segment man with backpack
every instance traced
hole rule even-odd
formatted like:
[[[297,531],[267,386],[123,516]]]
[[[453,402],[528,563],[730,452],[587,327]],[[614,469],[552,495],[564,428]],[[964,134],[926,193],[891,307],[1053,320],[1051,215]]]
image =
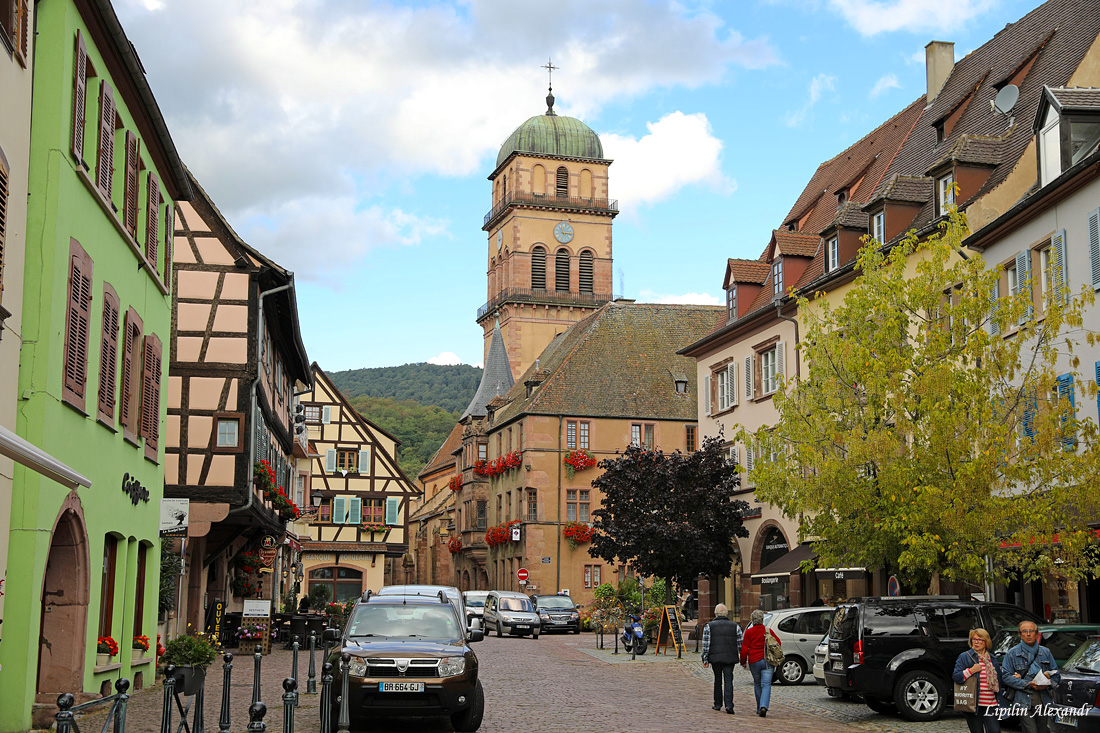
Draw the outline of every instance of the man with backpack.
[[[728,618],[728,609],[724,603],[715,606],[715,618],[704,627],[702,639],[702,660],[704,668],[712,666],[714,675],[714,710],[720,710],[724,706],[727,714],[734,714],[733,689],[733,674],[738,658],[743,638],[743,633],[739,625]]]

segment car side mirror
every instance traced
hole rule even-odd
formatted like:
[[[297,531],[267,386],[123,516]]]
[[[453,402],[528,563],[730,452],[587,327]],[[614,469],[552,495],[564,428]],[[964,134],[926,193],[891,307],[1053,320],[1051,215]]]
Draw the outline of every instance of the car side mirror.
[[[340,630],[332,628],[324,630],[322,637],[323,641],[339,642],[340,638]]]
[[[483,631],[479,628],[470,630],[468,636],[468,642],[473,643],[482,641],[484,637]]]

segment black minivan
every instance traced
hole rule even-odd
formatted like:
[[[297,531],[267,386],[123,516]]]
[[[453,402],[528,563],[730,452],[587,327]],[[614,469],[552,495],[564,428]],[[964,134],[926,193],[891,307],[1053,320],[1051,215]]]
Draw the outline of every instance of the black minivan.
[[[994,634],[1002,628],[1015,627],[1025,619],[1042,623],[1035,615],[1015,605],[961,600],[955,596],[865,598],[837,609],[829,634],[829,651],[824,673],[827,686],[844,693],[859,695],[870,708],[881,713],[897,712],[907,719],[917,721],[939,719],[950,699],[951,676],[957,656],[968,648],[968,635],[971,628],[981,627]]]

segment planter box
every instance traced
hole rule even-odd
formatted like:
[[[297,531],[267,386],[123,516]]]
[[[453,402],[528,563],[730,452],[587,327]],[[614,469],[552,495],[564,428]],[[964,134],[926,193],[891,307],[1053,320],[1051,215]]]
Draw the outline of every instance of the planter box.
[[[184,666],[180,666],[176,668],[176,689],[181,691],[185,695],[195,695],[203,686],[205,681],[206,667]]]
[[[113,655],[102,653],[97,653],[96,658],[96,666],[104,666],[112,663]]]

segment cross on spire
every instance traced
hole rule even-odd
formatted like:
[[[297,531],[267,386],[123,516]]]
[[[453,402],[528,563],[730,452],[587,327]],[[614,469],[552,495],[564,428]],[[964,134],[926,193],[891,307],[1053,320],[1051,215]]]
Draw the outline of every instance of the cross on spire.
[[[546,98],[547,108],[546,115],[553,116],[556,114],[553,110],[553,105],[555,100],[552,91],[552,72],[559,69],[559,67],[554,66],[551,59],[548,57],[548,63],[540,68],[547,69],[549,78],[548,87],[548,94]]]

